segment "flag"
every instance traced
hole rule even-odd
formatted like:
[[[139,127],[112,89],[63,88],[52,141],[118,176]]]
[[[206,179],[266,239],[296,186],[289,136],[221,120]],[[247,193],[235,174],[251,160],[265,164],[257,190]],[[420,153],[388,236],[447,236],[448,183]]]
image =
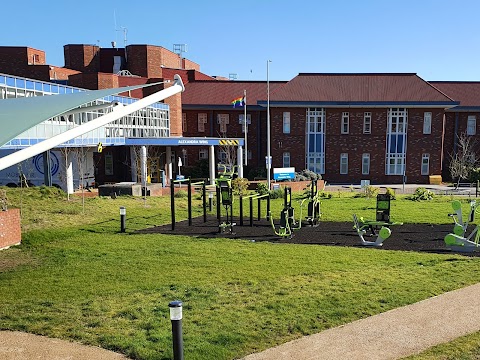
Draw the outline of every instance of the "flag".
[[[239,107],[241,107],[245,105],[245,98],[244,96],[235,99],[231,101],[231,105],[232,104],[234,108],[238,106]]]

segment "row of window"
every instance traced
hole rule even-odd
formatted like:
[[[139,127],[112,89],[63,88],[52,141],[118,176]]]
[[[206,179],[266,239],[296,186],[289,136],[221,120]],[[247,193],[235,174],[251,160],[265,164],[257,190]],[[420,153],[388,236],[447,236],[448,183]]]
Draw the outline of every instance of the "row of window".
[[[369,175],[370,171],[370,154],[365,152],[362,156],[362,175]],[[348,174],[348,154],[343,152],[340,156],[340,174]],[[430,155],[426,153],[422,155],[421,168],[421,175],[429,175],[429,161]]]
[[[432,124],[432,112],[424,112],[423,134],[431,134]],[[371,112],[364,112],[363,127],[363,134],[370,134],[372,125],[372,116]],[[217,122],[220,126],[220,132],[226,132],[229,121],[229,114],[217,114]],[[349,112],[342,112],[341,127],[341,134],[349,134]],[[397,122],[393,122],[389,132],[404,132],[406,127],[406,118],[403,122],[403,117],[399,117],[401,121]],[[207,113],[199,113],[197,121],[197,132],[205,132],[205,125],[207,122]],[[473,116],[468,116],[467,133],[469,135],[475,135],[476,131],[476,116],[472,115]],[[290,112],[283,112],[283,134],[289,134],[291,126],[290,116]],[[186,114],[183,113],[182,123],[183,127],[183,132],[187,130]],[[239,117],[239,124],[242,124],[242,132],[245,132],[244,120],[244,116],[242,113]],[[251,115],[247,114],[247,123],[251,125]],[[310,129],[310,132],[319,132],[318,129]]]

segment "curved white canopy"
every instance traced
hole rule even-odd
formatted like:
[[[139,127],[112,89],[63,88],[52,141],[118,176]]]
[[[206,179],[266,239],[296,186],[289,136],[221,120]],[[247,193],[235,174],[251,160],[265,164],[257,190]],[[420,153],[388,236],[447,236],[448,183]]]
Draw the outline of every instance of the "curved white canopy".
[[[5,99],[0,100],[0,147],[25,131],[38,124],[55,116],[60,115],[65,112],[77,108],[82,105],[95,100],[108,96],[141,88],[160,84],[158,83],[146,84],[119,88],[96,90],[90,90],[69,94]]]

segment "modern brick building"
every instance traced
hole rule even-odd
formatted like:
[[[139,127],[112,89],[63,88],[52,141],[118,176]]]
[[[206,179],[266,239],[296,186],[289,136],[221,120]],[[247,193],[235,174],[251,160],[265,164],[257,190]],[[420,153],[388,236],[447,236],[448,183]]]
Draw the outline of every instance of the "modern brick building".
[[[458,150],[456,144],[459,133],[465,132],[470,136],[478,136],[476,120],[480,112],[480,82],[429,82],[412,73],[362,74],[321,74],[301,73],[290,81],[270,81],[271,150],[273,167],[295,167],[297,171],[307,168],[320,174],[331,183],[357,184],[362,180],[369,180],[373,183],[401,183],[405,177],[408,182],[429,183],[429,175],[442,175],[444,179],[448,178],[448,164],[451,154]],[[248,167],[245,173],[258,174],[265,168],[267,108],[267,83],[263,81],[228,81],[201,73],[199,65],[162,47],[149,45],[130,45],[125,48],[103,48],[93,45],[71,45],[64,46],[65,68],[53,67],[45,64],[45,54],[40,50],[17,47],[0,47],[0,72],[50,81],[63,81],[72,86],[94,89],[149,83],[172,78],[175,73],[180,74],[187,90],[166,100],[170,108],[170,136],[199,137],[244,137],[243,108],[233,108],[230,102],[246,93],[248,133],[247,150]],[[183,155],[184,164],[193,165],[209,156],[207,147],[185,146],[176,150]],[[146,95],[145,91],[137,90],[128,95],[139,98]],[[217,160],[221,161],[224,156],[221,149],[217,149]]]

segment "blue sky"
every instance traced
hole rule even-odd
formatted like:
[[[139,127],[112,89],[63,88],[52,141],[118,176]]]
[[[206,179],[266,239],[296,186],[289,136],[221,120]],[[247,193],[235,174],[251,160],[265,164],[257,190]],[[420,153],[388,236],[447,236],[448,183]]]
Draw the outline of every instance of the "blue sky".
[[[48,64],[63,66],[63,44],[99,44],[103,47],[110,47],[113,39],[121,47],[125,41],[122,27],[127,28],[127,43],[158,45],[172,50],[175,43],[186,43],[188,52],[184,56],[201,65],[201,71],[209,75],[227,76],[236,72],[238,80],[266,80],[267,60],[271,60],[269,71],[269,80],[289,80],[301,72],[413,72],[427,80],[453,80],[480,81],[480,53],[478,17],[480,10],[480,0],[453,1],[449,0],[258,0],[229,1],[225,0],[140,1],[109,0],[57,1],[19,0],[2,3],[2,20],[3,28],[1,46],[29,46],[46,51]]]

